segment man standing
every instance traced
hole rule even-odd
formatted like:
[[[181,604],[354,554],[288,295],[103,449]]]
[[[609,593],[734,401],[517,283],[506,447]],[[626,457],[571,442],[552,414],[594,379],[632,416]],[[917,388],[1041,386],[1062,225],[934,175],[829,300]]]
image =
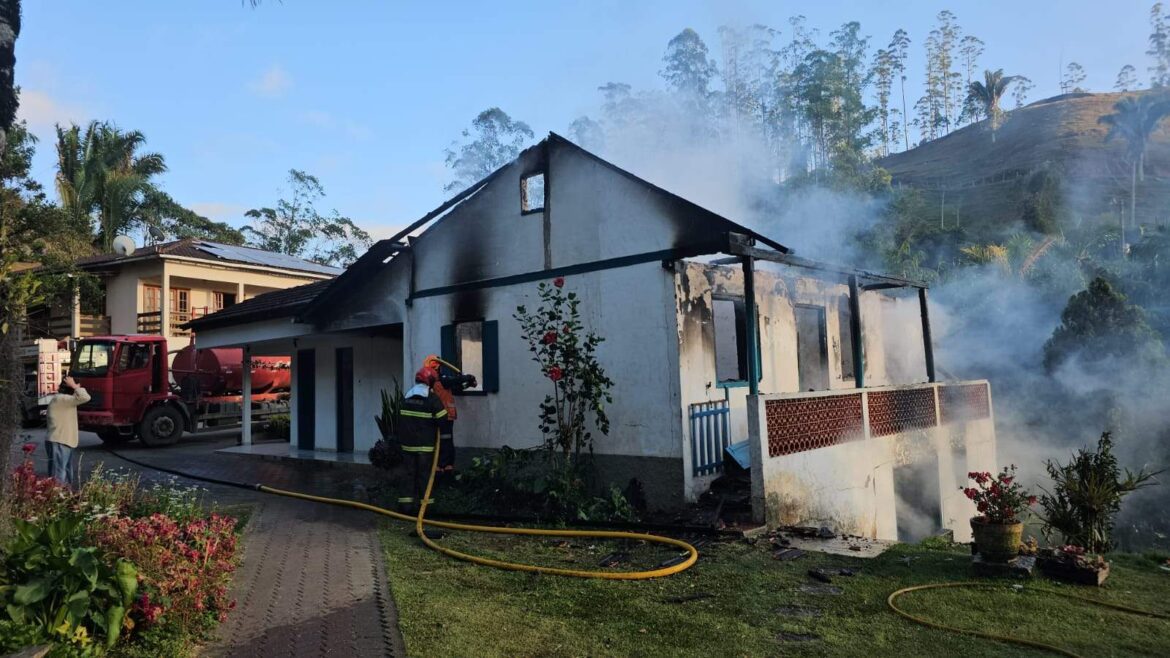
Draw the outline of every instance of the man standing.
[[[477,385],[477,379],[472,375],[457,374],[453,375],[442,375],[442,361],[435,355],[428,355],[424,360],[424,367],[432,369],[439,374],[438,382],[431,388],[442,402],[447,412],[447,416],[442,422],[440,428],[441,442],[440,440],[439,473],[445,475],[453,474],[455,467],[455,449],[453,441],[453,432],[454,422],[457,418],[457,411],[453,393],[464,391]]]
[[[416,373],[414,386],[406,392],[398,415],[397,432],[404,455],[413,471],[412,495],[398,497],[399,510],[403,513],[416,516],[419,512],[435,450],[435,441],[442,423],[447,418],[447,409],[432,389],[439,383],[439,373],[433,369],[425,366]]]
[[[78,445],[78,427],[77,408],[91,399],[90,395],[70,376],[66,376],[59,388],[58,393],[53,395],[47,405],[47,422],[48,432],[46,440],[46,447],[49,454],[50,475],[62,483],[72,486],[77,486],[72,458],[73,452]]]

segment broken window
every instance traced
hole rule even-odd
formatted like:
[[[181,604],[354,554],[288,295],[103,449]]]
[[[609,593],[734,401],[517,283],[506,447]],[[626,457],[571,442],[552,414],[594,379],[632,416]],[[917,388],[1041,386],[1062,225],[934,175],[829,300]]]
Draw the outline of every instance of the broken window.
[[[545,175],[543,171],[523,177],[521,180],[521,205],[522,213],[532,213],[544,211],[545,203]]]
[[[828,355],[826,339],[825,307],[806,305],[796,305],[794,309],[797,333],[797,354],[799,385],[801,391],[829,390]]]
[[[212,312],[216,312],[233,305],[236,303],[236,293],[213,292],[212,308]]]
[[[441,328],[442,358],[458,367],[462,373],[473,375],[477,378],[477,386],[468,389],[463,393],[491,393],[498,392],[499,369],[498,346],[498,323],[494,321],[467,321],[447,325]],[[456,374],[444,368],[444,375]]]
[[[840,345],[840,371],[842,380],[852,380],[855,376],[853,350],[852,313],[848,296],[843,296],[839,298],[837,317],[838,331],[838,338]]]
[[[716,383],[723,385],[744,384],[748,378],[748,354],[746,346],[746,310],[743,300],[716,297],[713,301],[713,320],[715,341]]]

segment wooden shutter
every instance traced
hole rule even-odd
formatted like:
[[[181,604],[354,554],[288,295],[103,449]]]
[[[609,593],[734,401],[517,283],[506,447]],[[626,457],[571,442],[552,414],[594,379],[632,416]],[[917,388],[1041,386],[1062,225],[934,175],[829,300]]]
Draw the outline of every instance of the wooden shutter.
[[[443,360],[455,365],[461,367],[457,356],[455,340],[455,324],[441,326],[441,351],[440,356]]]

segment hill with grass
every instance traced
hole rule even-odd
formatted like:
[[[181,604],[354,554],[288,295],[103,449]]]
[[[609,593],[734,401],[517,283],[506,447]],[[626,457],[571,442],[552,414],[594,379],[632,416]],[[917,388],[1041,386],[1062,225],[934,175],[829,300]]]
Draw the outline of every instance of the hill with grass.
[[[989,236],[1025,227],[1052,234],[1069,223],[1094,222],[1116,226],[1124,213],[1128,217],[1131,170],[1123,138],[1106,141],[1107,127],[1098,118],[1112,113],[1114,104],[1128,94],[1118,93],[1099,94],[1077,93],[1045,99],[1006,113],[994,140],[987,120],[968,126],[907,151],[880,159],[878,164],[890,172],[894,185],[917,189],[939,208],[940,219],[946,226],[962,226],[973,236]],[[1137,186],[1137,224],[1163,223],[1170,219],[1170,118],[1165,119],[1153,135],[1147,151],[1144,180]]]

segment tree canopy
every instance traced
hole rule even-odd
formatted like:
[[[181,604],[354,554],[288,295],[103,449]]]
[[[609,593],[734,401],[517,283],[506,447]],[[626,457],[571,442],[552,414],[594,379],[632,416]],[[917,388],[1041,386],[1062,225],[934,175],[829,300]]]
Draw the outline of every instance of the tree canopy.
[[[333,210],[323,214],[315,205],[325,197],[325,189],[316,177],[301,170],[291,169],[288,176],[289,196],[278,200],[274,207],[263,207],[249,210],[244,214],[255,221],[243,229],[250,246],[303,258],[326,265],[345,266],[356,260],[370,245],[371,237],[350,219]]]

